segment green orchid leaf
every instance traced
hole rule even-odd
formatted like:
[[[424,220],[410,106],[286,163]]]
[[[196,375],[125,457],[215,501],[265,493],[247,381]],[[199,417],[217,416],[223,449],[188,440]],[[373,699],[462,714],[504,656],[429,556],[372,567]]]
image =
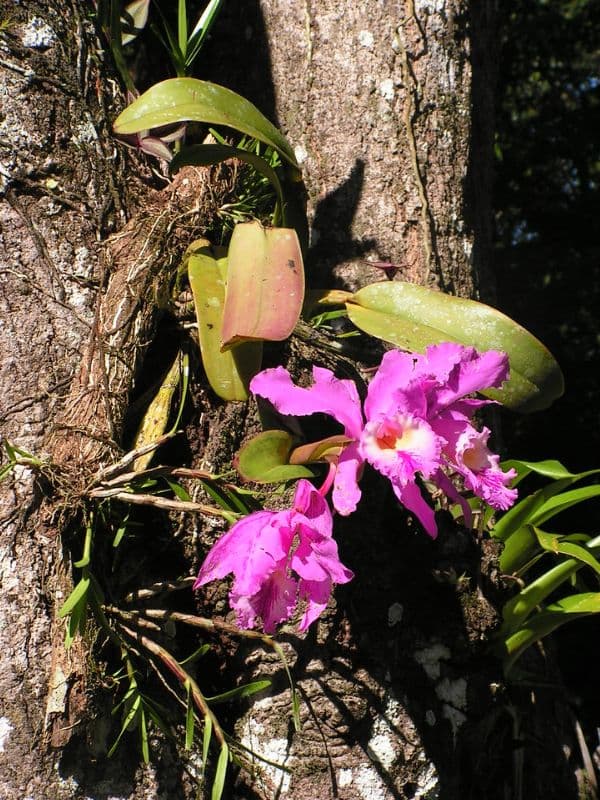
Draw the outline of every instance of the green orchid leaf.
[[[214,705],[227,702],[233,700],[251,696],[271,686],[271,681],[265,679],[246,684],[235,688],[215,696],[207,697],[206,700],[210,705]]]
[[[600,485],[596,484],[595,485],[587,486],[561,493],[552,497],[540,506],[532,517],[531,522],[538,525],[544,522],[571,507],[587,500],[600,496]]]
[[[227,745],[224,742],[221,746],[221,750],[217,764],[216,772],[211,792],[211,800],[221,800],[224,788],[225,780],[229,758],[229,750]]]
[[[533,533],[537,538],[541,546],[548,552],[571,556],[547,571],[526,586],[514,597],[509,600],[503,607],[503,625],[500,633],[505,636],[513,633],[534,610],[540,604],[553,592],[579,570],[585,566],[591,567],[596,573],[600,575],[600,564],[592,553],[600,547],[600,536],[588,542],[585,547],[564,540],[571,537],[564,537],[546,533],[537,529],[533,529]]]
[[[227,277],[227,258],[223,248],[211,248],[207,240],[200,240],[189,248],[187,256],[188,275],[196,311],[200,347],[203,364],[208,380],[215,393],[225,400],[234,401],[242,401],[248,399],[248,385],[250,380],[260,369],[262,358],[262,344],[258,342],[246,342],[232,348],[227,352],[221,352],[221,330],[223,318]]]
[[[571,620],[600,612],[600,593],[588,592],[569,596],[549,606],[544,611],[530,617],[521,629],[506,639],[502,646],[505,672],[509,672],[515,662],[524,651],[528,647]]]
[[[490,389],[482,393],[516,411],[530,412],[546,408],[563,393],[564,385],[562,373],[553,356],[535,337],[511,319],[494,308],[475,301],[448,295],[409,283],[384,281],[367,286],[355,293],[346,305],[349,317],[356,326],[370,334],[408,350],[423,351],[427,345],[448,341],[474,346],[481,350],[498,350],[508,354],[510,362],[510,378],[501,389]]]
[[[499,565],[502,572],[509,575],[515,574],[519,573],[530,560],[534,558],[539,549],[538,543],[531,525],[523,525],[509,535],[504,541],[504,547],[499,559]]]
[[[291,435],[284,431],[278,430],[268,430],[250,439],[241,449],[236,460],[236,467],[242,478],[260,483],[283,482],[300,478],[308,478],[313,477],[313,473],[307,468],[300,465],[290,465],[289,460],[289,455],[292,449],[294,440]]]
[[[277,196],[278,208],[275,215],[285,226],[284,208],[285,204],[282,186],[276,172],[263,158],[252,152],[224,144],[203,144],[186,147],[171,160],[170,167],[172,173],[177,172],[181,167],[189,165],[198,166],[209,166],[233,158],[240,160],[250,165],[267,178],[273,187]]]
[[[72,612],[75,607],[81,602],[86,602],[87,595],[90,584],[90,576],[86,576],[81,578],[77,585],[74,588],[59,611],[58,618],[63,618]]]
[[[203,769],[206,769],[207,762],[213,727],[211,718],[207,714],[204,718],[203,744],[202,747],[202,765]]]
[[[536,521],[541,524],[536,516],[540,508],[551,498],[576,481],[580,476],[574,476],[557,480],[537,491],[528,495],[503,515],[495,524],[491,532],[493,537],[506,542],[511,535],[525,525]]]
[[[192,121],[227,126],[257,139],[274,148],[291,167],[292,177],[296,180],[300,180],[300,171],[293,151],[286,139],[272,123],[250,102],[227,88],[208,82],[192,78],[179,77],[155,84],[126,108],[115,121],[113,128],[116,135],[126,135],[179,122]]]
[[[221,331],[223,350],[244,341],[268,340],[279,341],[289,338],[298,321],[304,298],[304,270],[301,249],[296,231],[288,228],[265,228],[257,221],[235,225],[229,246],[227,283]]]

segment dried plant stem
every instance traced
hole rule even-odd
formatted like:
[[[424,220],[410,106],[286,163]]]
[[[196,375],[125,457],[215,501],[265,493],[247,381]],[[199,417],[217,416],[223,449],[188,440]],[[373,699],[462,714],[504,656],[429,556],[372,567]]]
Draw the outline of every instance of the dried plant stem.
[[[210,718],[214,733],[221,747],[227,747],[225,735],[216,717],[211,710],[205,698],[197,684],[191,676],[167,650],[140,632],[134,631],[120,623],[119,627],[125,634],[136,641],[156,658],[162,662],[181,685],[185,689],[190,691],[194,703],[204,718]]]

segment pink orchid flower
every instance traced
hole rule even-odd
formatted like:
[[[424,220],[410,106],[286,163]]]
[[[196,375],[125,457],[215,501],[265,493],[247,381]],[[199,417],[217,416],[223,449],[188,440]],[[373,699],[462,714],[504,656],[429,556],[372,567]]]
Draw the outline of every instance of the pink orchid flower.
[[[261,617],[265,633],[274,633],[277,624],[287,620],[293,615],[299,602],[305,601],[306,605],[299,627],[302,632],[325,610],[334,584],[348,583],[354,576],[339,560],[337,546],[332,537],[332,515],[327,503],[321,494],[307,480],[300,480],[297,485],[293,507],[282,511],[263,511],[254,513],[237,522],[210,550],[202,566],[193,588],[196,589],[210,581],[234,574],[234,580],[229,601],[236,612],[238,625],[243,628],[256,627],[257,617]]]
[[[499,468],[499,457],[487,449],[488,429],[477,430],[469,423],[475,411],[491,401],[467,398],[473,392],[501,385],[508,375],[508,357],[495,350],[480,354],[473,348],[454,343],[445,343],[428,347],[424,355],[393,350],[386,353],[376,374],[370,383],[363,410],[354,382],[336,378],[329,369],[314,367],[312,387],[295,387],[288,372],[281,367],[260,372],[249,385],[253,393],[269,400],[281,414],[300,416],[321,413],[328,414],[343,425],[345,435],[352,440],[340,454],[333,483],[333,505],[340,514],[347,515],[354,511],[361,496],[358,480],[366,461],[389,479],[400,502],[414,514],[432,537],[438,535],[434,514],[416,482],[417,475],[431,481],[454,500],[462,503],[468,525],[471,516],[468,505],[458,494],[446,472],[461,474],[467,487],[495,508],[505,509],[511,506],[518,494],[507,486],[514,476],[514,470],[506,473]]]

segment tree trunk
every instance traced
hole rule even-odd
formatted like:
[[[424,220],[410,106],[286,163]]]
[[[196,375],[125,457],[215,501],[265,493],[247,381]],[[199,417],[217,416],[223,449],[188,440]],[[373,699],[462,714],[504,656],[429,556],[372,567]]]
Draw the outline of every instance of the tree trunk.
[[[493,294],[488,261],[493,63],[493,4],[454,1],[352,2],[230,3],[215,29],[212,51],[238,49],[241,71],[208,52],[214,79],[247,95],[279,121],[304,169],[312,231],[308,271],[313,286],[359,286],[382,278],[370,261],[392,262],[402,278],[466,296]],[[174,264],[184,244],[171,222],[202,193],[202,173],[159,192],[142,188],[125,169],[110,134],[113,84],[103,65],[103,50],[77,0],[68,8],[29,1],[26,9],[1,1],[0,88],[3,96],[0,147],[3,324],[0,335],[3,436],[36,456],[45,449],[75,494],[94,473],[121,452],[125,411],[155,320],[152,279],[165,269],[157,242],[142,273],[136,254],[146,251],[147,225],[164,214]],[[357,574],[318,627],[306,637],[283,636],[302,700],[300,734],[289,731],[289,696],[280,685],[235,722],[238,736],[259,754],[290,767],[291,776],[257,762],[254,776],[241,771],[229,797],[304,798],[504,797],[513,745],[513,721],[503,700],[498,664],[486,655],[485,644],[498,619],[494,547],[452,527],[434,543],[407,525],[390,493],[377,496],[367,488],[359,513],[338,526],[343,558]],[[105,762],[106,747],[85,723],[91,713],[86,648],[81,641],[65,656],[57,611],[69,590],[70,571],[54,489],[22,467],[3,485],[0,628],[2,660],[0,675],[0,792],[6,800],[122,796],[183,798],[189,791],[169,748],[163,748],[159,771],[134,769],[128,756]],[[246,429],[246,410],[209,401],[199,388],[202,403],[191,423],[199,431],[204,411],[211,432],[189,434],[193,465],[223,466]],[[542,749],[531,752],[530,796],[569,797],[572,786],[555,724]],[[236,662],[244,674],[277,670],[254,656]],[[289,350],[296,364],[308,363],[315,355],[296,344]],[[197,236],[207,221],[195,218],[185,229]],[[126,187],[145,194],[134,207]],[[188,546],[185,575],[196,568]],[[73,729],[85,731],[74,746]]]

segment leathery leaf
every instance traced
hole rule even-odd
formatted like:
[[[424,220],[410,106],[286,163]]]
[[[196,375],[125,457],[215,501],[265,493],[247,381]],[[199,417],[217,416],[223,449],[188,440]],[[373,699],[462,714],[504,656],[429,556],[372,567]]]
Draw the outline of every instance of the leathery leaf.
[[[199,341],[203,365],[209,382],[214,391],[223,399],[231,401],[242,401],[248,399],[248,383],[260,368],[262,357],[262,344],[258,342],[248,342],[240,344],[226,352],[221,352],[221,332],[227,275],[227,256],[224,248],[212,248],[207,240],[199,240],[189,248],[187,256],[188,277],[194,300],[198,326]]]
[[[244,479],[261,483],[276,482],[282,482],[299,478],[309,478],[314,476],[308,468],[298,464],[289,464],[289,458],[294,442],[293,437],[287,432],[280,430],[269,430],[252,437],[241,449],[237,457],[235,466],[240,474]]]
[[[300,181],[300,172],[293,150],[283,135],[252,103],[229,89],[216,84],[192,78],[173,78],[155,84],[132,103],[119,115],[113,125],[114,132],[118,135],[130,134],[179,122],[192,121],[227,126],[257,139],[277,150],[285,161],[290,165],[292,177]]]
[[[510,363],[510,378],[501,389],[490,389],[482,393],[516,411],[530,412],[546,408],[563,393],[564,386],[562,373],[555,359],[539,340],[511,319],[494,308],[475,301],[448,295],[409,283],[387,281],[369,285],[355,293],[346,305],[349,317],[355,325],[369,334],[409,350],[423,351],[427,345],[451,341],[473,346],[480,350],[499,350],[508,354]]]
[[[280,341],[289,337],[298,321],[304,298],[304,272],[302,254],[296,230],[288,228],[265,228],[257,221],[236,225],[229,244],[227,285],[222,330],[222,348],[226,349],[242,341],[263,340]]]

